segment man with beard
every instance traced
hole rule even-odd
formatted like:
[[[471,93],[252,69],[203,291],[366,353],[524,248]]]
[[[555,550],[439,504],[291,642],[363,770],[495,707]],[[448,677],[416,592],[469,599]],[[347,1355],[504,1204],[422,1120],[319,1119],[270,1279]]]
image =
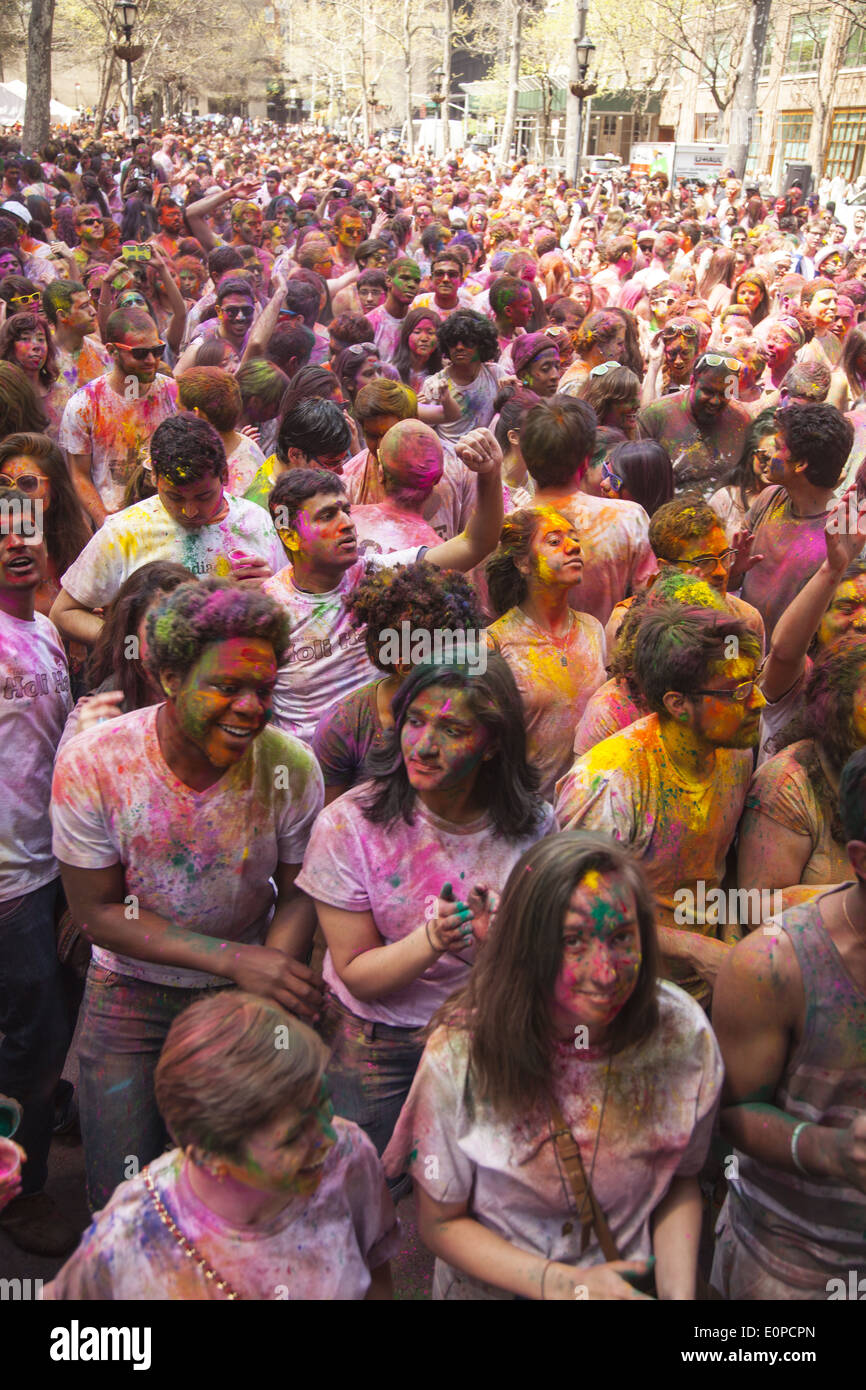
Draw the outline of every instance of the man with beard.
[[[751,420],[750,413],[736,401],[737,380],[743,365],[736,358],[716,353],[703,353],[695,362],[688,388],[655,402],[642,411],[639,422],[643,436],[657,440],[671,455],[676,488],[697,487],[707,495],[715,490],[742,454]]]

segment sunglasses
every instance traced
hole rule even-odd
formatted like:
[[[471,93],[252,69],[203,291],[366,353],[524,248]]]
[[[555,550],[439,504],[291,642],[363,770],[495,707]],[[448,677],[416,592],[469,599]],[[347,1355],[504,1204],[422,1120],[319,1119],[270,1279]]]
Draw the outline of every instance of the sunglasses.
[[[10,303],[24,307],[36,304],[41,301],[41,295],[38,291],[30,294],[11,297]]]
[[[152,356],[158,360],[162,358],[166,349],[166,345],[163,341],[148,347],[130,345],[126,343],[117,341],[111,345],[122,348],[130,353],[133,358],[138,361],[145,361],[148,357]]]
[[[32,475],[22,475],[14,479],[4,474],[0,474],[0,490],[16,489],[26,494],[37,494],[45,485],[48,480]]]
[[[455,270],[451,271],[433,270],[431,278],[436,279],[440,279],[459,280],[461,277],[461,273]]]
[[[613,370],[617,369],[621,364],[615,361],[608,361],[594,367],[589,374],[592,377],[601,378]]]
[[[737,359],[714,353],[705,353],[695,365],[695,373],[706,366],[713,368],[723,367],[737,374],[741,372],[743,364]]]
[[[228,319],[249,320],[253,319],[254,311],[252,307],[246,308],[238,306],[233,306],[220,310]]]
[[[379,351],[377,345],[371,342],[367,342],[359,344],[353,344],[344,350],[351,356],[362,356],[371,355],[379,356]]]
[[[671,326],[665,327],[661,332],[661,337],[664,342],[671,342],[677,338],[682,337],[689,341],[697,341],[698,337],[698,330],[690,325],[685,325],[681,327]]]
[[[601,480],[609,485],[612,491],[619,493],[622,489],[623,485],[623,480],[613,472],[607,459],[605,459],[602,465]]]

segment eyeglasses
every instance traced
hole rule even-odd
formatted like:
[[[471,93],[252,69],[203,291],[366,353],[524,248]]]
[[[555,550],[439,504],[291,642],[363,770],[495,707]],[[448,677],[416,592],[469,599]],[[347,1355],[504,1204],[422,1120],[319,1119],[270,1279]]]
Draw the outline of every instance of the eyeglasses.
[[[44,478],[26,474],[12,479],[8,475],[0,474],[0,490],[16,489],[26,494],[37,494],[44,486],[48,480]]]
[[[612,491],[619,493],[622,489],[624,485],[623,480],[612,471],[609,461],[605,459],[602,465],[601,480],[609,485]]]
[[[711,575],[720,563],[724,569],[730,571],[734,564],[737,552],[732,548],[718,555],[703,555],[688,559],[684,559],[665,562],[680,566],[685,566],[691,569],[697,569],[702,575]]]
[[[239,306],[232,306],[222,310],[222,312],[228,319],[249,320],[253,319],[254,309],[251,307],[247,308]]]
[[[704,367],[714,368],[723,367],[737,374],[741,372],[743,364],[738,359],[712,353],[708,353],[703,355],[695,365],[694,371],[695,375]]]
[[[682,337],[690,341],[697,341],[698,337],[698,329],[691,324],[679,326],[667,326],[661,330],[661,337],[664,342],[669,342],[679,337]]]
[[[361,356],[372,355],[379,356],[379,350],[375,343],[369,342],[351,345],[345,349],[346,353],[351,356]]]
[[[589,374],[592,377],[597,377],[601,378],[611,371],[618,368],[622,365],[616,361],[607,361],[592,368]]]
[[[111,345],[122,348],[130,353],[133,358],[138,361],[145,361],[148,357],[152,356],[158,360],[162,358],[166,349],[166,345],[163,341],[155,345],[145,347],[141,346],[133,345],[118,341]]]
[[[676,302],[675,296],[669,295],[658,295],[654,296],[650,295],[650,300],[651,304],[664,304],[670,306]]]
[[[706,689],[693,691],[694,695],[708,696],[736,703],[745,704],[750,700],[756,687],[760,688],[760,677],[761,673],[760,669],[755,678],[740,684],[729,690],[718,690]]]

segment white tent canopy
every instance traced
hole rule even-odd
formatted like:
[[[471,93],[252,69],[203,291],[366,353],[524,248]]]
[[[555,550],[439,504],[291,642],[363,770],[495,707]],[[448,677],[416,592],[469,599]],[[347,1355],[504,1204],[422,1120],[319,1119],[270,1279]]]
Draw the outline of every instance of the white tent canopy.
[[[0,84],[0,125],[12,125],[23,122],[26,97],[26,85],[22,82],[15,80]],[[75,123],[78,114],[74,109],[52,99],[50,103],[50,113],[52,120],[66,124]]]

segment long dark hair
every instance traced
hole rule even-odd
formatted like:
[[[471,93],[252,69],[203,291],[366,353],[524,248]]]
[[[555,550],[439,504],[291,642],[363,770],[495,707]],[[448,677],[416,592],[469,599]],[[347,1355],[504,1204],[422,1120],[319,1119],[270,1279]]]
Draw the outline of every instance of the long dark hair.
[[[771,744],[772,752],[778,752],[800,740],[811,740],[819,747],[834,770],[840,772],[846,761],[862,744],[854,724],[857,691],[866,678],[866,636],[848,633],[830,644],[818,654],[804,692],[802,711],[792,719]],[[822,800],[826,801],[828,788],[820,769],[817,781],[810,775]],[[834,809],[835,803],[831,799],[830,810]]]
[[[51,500],[43,514],[43,536],[47,554],[59,577],[73,564],[92,536],[92,530],[73,486],[63,454],[55,442],[42,433],[17,433],[8,436],[0,442],[0,472],[11,458],[20,456],[34,460],[48,477],[51,487]]]
[[[127,639],[134,638],[133,652],[137,652],[139,625],[145,613],[156,597],[167,594],[196,577],[182,565],[166,561],[154,561],[143,565],[128,577],[107,609],[103,626],[89,659],[87,670],[87,685],[92,691],[110,679],[113,687],[123,691],[125,710],[130,711],[156,703],[144,666],[138,655],[130,655]]]
[[[398,345],[394,354],[393,361],[402,381],[411,386],[411,353],[409,345],[409,336],[420,321],[429,320],[437,334],[442,322],[441,317],[432,309],[417,308],[409,311],[402,322],[399,334]],[[426,367],[427,372],[432,375],[442,370],[443,362],[442,353],[437,339]]]
[[[614,475],[622,480],[632,500],[640,504],[651,518],[659,507],[672,500],[674,493],[674,484],[671,460],[667,449],[655,440],[642,439],[618,443],[608,457],[609,467]]]
[[[500,1116],[524,1116],[549,1102],[555,1041],[551,1004],[563,957],[563,925],[573,890],[590,871],[616,875],[635,896],[642,957],[634,991],[608,1029],[610,1052],[615,1054],[645,1042],[658,1026],[657,982],[658,958],[652,897],[644,873],[634,857],[610,838],[578,831],[551,834],[527,849],[511,870],[496,916],[496,928],[487,941],[465,988],[451,998],[432,1022],[468,1029],[470,1039],[470,1065],[477,1090]]]
[[[401,736],[412,702],[433,684],[466,691],[473,713],[495,740],[498,756],[480,764],[476,786],[479,798],[488,813],[497,833],[506,840],[517,841],[532,833],[542,820],[544,803],[538,792],[539,775],[527,762],[525,720],[521,697],[510,669],[502,657],[490,653],[484,673],[474,673],[466,666],[455,664],[424,664],[416,667],[392,699],[395,725],[384,747],[369,753],[363,772],[374,782],[364,806],[365,818],[372,823],[390,826],[400,818],[413,825],[416,794],[409,781],[401,749]]]
[[[504,517],[498,546],[486,561],[485,572],[490,600],[495,613],[500,616],[524,601],[529,591],[529,580],[518,568],[517,561],[530,558],[532,540],[542,522],[544,514],[540,508],[524,508],[512,512]]]
[[[22,312],[9,317],[0,329],[0,358],[18,365],[14,360],[14,344],[23,337],[26,333],[41,329],[44,335],[46,344],[46,359],[39,373],[40,383],[49,388],[58,377],[57,354],[49,324],[41,313]]]
[[[748,430],[743,450],[737,462],[722,482],[721,486],[728,486],[735,490],[744,512],[748,510],[752,500],[748,494],[752,493],[752,498],[762,489],[756,487],[756,480],[753,469],[754,452],[758,446],[760,439],[775,433],[775,409],[769,409],[761,412],[752,422]]]

